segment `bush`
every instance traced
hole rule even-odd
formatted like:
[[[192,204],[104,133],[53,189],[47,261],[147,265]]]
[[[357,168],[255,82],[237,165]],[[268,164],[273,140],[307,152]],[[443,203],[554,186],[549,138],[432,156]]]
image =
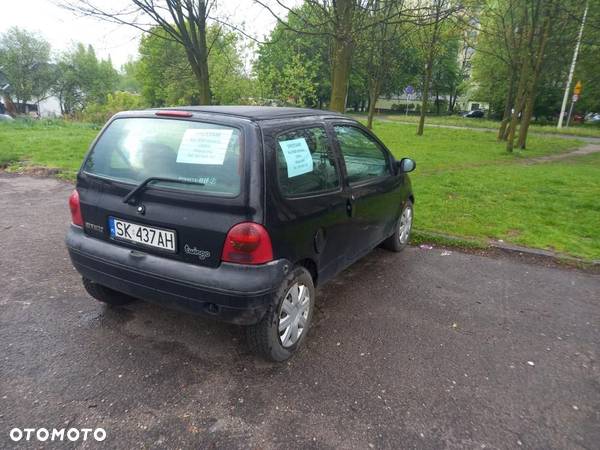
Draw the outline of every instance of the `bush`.
[[[120,91],[112,94],[108,94],[107,99],[105,103],[95,103],[89,104],[81,113],[76,113],[74,119],[86,122],[97,123],[104,123],[115,114],[122,111],[144,109],[147,105],[143,98],[139,95],[124,91]]]

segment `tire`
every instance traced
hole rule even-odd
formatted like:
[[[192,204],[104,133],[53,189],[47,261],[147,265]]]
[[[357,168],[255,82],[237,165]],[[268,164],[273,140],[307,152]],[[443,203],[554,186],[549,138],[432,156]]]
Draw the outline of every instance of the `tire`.
[[[407,200],[403,208],[399,218],[393,235],[391,236],[383,242],[383,247],[394,252],[400,252],[407,246],[410,239],[410,234],[412,229],[413,215],[413,206],[411,201]]]
[[[303,267],[297,266],[286,277],[279,288],[273,295],[269,309],[261,321],[254,325],[247,327],[246,331],[248,344],[253,351],[271,361],[282,362],[288,359],[301,347],[305,340],[311,324],[314,308],[315,291],[311,274]],[[294,332],[299,333],[294,341]],[[285,327],[286,323],[290,323],[289,327]]]
[[[113,306],[121,306],[136,301],[136,299],[126,294],[114,290],[94,282],[86,278],[82,279],[84,287],[90,296],[103,303]]]

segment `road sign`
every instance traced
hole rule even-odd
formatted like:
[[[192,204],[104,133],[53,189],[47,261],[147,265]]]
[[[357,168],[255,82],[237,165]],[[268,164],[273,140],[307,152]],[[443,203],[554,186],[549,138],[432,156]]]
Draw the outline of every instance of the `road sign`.
[[[579,95],[578,94],[574,94],[572,97],[572,100],[573,102],[577,102],[579,98]]]
[[[404,88],[404,93],[408,95],[411,95],[415,93],[415,88],[409,85]]]
[[[582,84],[579,80],[574,87],[573,93],[578,96],[581,94],[582,88]]]

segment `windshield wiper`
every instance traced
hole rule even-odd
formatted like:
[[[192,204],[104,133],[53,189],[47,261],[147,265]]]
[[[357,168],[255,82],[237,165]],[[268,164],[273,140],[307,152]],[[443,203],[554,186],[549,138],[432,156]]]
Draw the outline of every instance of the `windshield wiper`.
[[[199,183],[191,181],[182,180],[174,178],[164,177],[149,177],[145,179],[127,194],[123,199],[123,203],[130,203],[131,199],[138,193],[145,189],[149,183],[157,181],[177,183],[184,184],[193,184],[201,186],[206,185],[203,183]]]

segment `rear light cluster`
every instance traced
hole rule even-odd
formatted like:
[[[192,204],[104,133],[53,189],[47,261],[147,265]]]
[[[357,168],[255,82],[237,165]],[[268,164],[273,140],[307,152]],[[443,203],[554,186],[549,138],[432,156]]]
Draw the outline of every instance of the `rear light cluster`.
[[[273,260],[273,254],[271,240],[267,231],[262,225],[250,222],[245,222],[236,225],[229,230],[225,241],[221,261],[226,262],[246,264],[262,264]]]
[[[73,224],[78,226],[83,227],[83,219],[80,206],[79,194],[75,189],[70,196],[68,201],[71,214],[72,222]]]

